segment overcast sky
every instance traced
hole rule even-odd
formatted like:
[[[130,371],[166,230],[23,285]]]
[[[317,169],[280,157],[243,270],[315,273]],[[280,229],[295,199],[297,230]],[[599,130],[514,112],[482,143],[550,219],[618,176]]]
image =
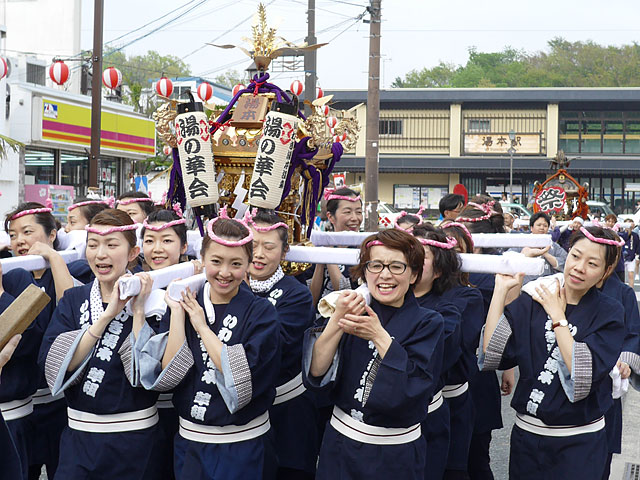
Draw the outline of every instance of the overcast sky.
[[[498,51],[508,46],[532,52],[546,49],[547,40],[559,35],[571,41],[592,40],[601,44],[619,45],[640,40],[640,3],[636,0],[621,1],[567,0],[486,1],[478,0],[382,0],[382,78],[384,87],[388,87],[395,78],[411,70],[435,66],[440,60],[461,64],[466,63],[468,48],[474,45],[480,51]],[[124,49],[127,54],[142,54],[151,49],[184,58],[195,75],[213,77],[229,69],[243,70],[251,62],[238,50],[222,50],[202,45],[215,39],[217,43],[243,44],[241,38],[250,35],[251,18],[237,27],[233,27],[254,13],[258,0],[195,0],[191,3],[197,7],[169,25]],[[364,11],[366,0],[316,0],[316,28],[319,42],[332,42],[318,51],[318,76],[320,85],[326,88],[367,88],[368,25],[354,19]],[[125,0],[106,0],[105,5],[104,40],[109,41],[140,27],[184,4],[188,0],[161,0],[147,1]],[[306,0],[266,0],[269,23],[279,25],[279,34],[290,41],[301,42],[306,35]],[[88,49],[92,47],[93,0],[82,0],[82,47]],[[113,43],[118,46],[148,32],[177,15],[180,11]],[[275,73],[271,74],[275,82],[285,89],[293,79],[303,79],[303,73]],[[227,30],[232,30],[219,38]]]

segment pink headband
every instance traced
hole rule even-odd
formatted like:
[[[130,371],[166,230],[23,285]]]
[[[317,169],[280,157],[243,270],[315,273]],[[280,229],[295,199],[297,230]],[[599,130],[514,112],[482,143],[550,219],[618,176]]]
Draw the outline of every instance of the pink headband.
[[[242,221],[238,221],[234,219],[230,219],[227,214],[227,207],[226,205],[220,210],[220,215],[208,223],[207,228],[209,238],[213,241],[224,246],[231,247],[237,247],[245,245],[253,240],[253,234],[247,224],[250,217],[249,212],[245,213],[245,219]],[[240,240],[232,241],[223,239],[215,234],[213,230],[213,225],[222,218],[235,221],[246,227],[249,232],[247,236]]]
[[[419,242],[424,245],[427,245],[443,249],[450,249],[454,248],[457,244],[457,240],[452,237],[447,237],[447,243],[440,242],[435,240],[416,237]]]
[[[384,246],[384,244],[382,241],[378,240],[372,240],[366,244],[366,248],[369,248],[373,246]]]
[[[137,229],[138,225],[134,223],[134,224],[125,225],[121,226],[114,226],[105,230],[101,230],[90,225],[85,226],[85,230],[90,233],[94,233],[103,236],[116,232],[121,232],[135,230]]]
[[[499,212],[494,211],[492,207],[495,205],[495,201],[491,201],[484,204],[479,204],[472,202],[470,202],[467,204],[485,213],[485,215],[475,218],[462,217],[458,217],[457,220],[462,222],[473,223],[489,219],[493,215],[497,214]]]
[[[45,207],[44,207],[42,208],[38,208],[25,210],[17,213],[10,218],[10,222],[17,219],[23,216],[40,213],[51,213],[53,209]]]
[[[591,223],[595,226],[605,229],[609,229],[615,231],[615,232],[619,232],[619,227],[616,223],[614,226],[615,227],[609,227],[605,224],[601,224],[600,221],[594,218]]]
[[[248,221],[255,230],[262,233],[269,232],[281,227],[285,228],[287,231],[289,227],[285,222],[279,222],[265,227],[257,226],[254,220],[257,212],[257,208],[254,208],[251,213],[248,217]]]
[[[151,225],[147,223],[147,218],[143,222],[143,228],[148,229],[154,231],[159,231],[182,224],[186,223],[185,219],[181,218],[181,219],[174,220],[160,225]]]
[[[416,214],[410,214],[405,211],[401,211],[399,216],[394,220],[394,228],[405,231],[409,233],[413,231],[414,227],[418,226],[422,224],[422,219],[421,214],[425,208],[421,206]],[[404,217],[409,215],[418,217],[418,223],[413,225],[406,229],[399,226],[399,221]]]
[[[153,200],[152,199],[147,197],[143,198],[139,198],[135,197],[137,198],[128,198],[116,201],[118,205],[127,205],[132,203],[141,202],[153,202]]]
[[[76,208],[94,204],[106,204],[109,208],[113,208],[115,204],[115,200],[113,196],[103,200],[92,200],[81,202],[73,204],[66,209],[70,211]]]
[[[585,227],[581,227],[580,230],[585,236],[587,238],[592,242],[601,244],[610,245],[621,247],[625,244],[625,240],[616,241],[614,240],[601,238],[593,236]]]
[[[442,227],[442,231],[450,227],[458,227],[462,229],[470,241],[471,243],[472,249],[474,244],[472,235],[464,224],[457,222],[451,222]]]
[[[345,200],[351,202],[361,201],[361,200],[360,196],[352,197],[353,196],[336,195],[332,193],[329,193],[325,195],[325,199],[326,201],[335,200]]]

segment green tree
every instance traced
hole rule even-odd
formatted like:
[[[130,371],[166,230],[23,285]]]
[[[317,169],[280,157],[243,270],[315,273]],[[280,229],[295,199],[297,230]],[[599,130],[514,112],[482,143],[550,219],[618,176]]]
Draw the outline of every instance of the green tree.
[[[603,46],[590,41],[581,41],[573,42],[557,37],[548,42],[547,51],[529,53],[507,47],[500,52],[479,52],[474,48],[469,48],[469,57],[465,66],[458,66],[441,61],[436,67],[409,71],[404,78],[398,77],[391,86],[398,87],[487,87],[620,87],[640,85],[640,45],[636,43],[620,46]]]
[[[218,84],[226,86],[232,89],[236,84],[243,83],[243,77],[242,73],[241,73],[236,70],[229,70],[213,78],[213,81]]]
[[[140,102],[141,93],[144,88],[150,87],[152,81],[160,78],[163,74],[168,77],[190,76],[191,72],[188,65],[178,57],[171,55],[162,55],[155,51],[150,51],[145,54],[127,57],[123,51],[105,50],[103,63],[104,67],[114,66],[121,70],[126,93],[123,97],[123,101],[135,107],[137,111],[142,113],[143,108]]]

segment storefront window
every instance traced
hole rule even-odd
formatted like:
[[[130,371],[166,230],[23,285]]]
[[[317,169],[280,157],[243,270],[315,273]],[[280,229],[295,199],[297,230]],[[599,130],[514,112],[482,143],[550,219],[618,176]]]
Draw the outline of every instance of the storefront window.
[[[88,184],[88,157],[86,154],[82,154],[67,152],[61,152],[60,156],[61,166],[61,185],[67,185],[74,186],[76,198],[86,197]]]
[[[26,148],[25,153],[25,184],[55,184],[55,156],[53,151],[43,151]]]
[[[99,183],[101,194],[108,196],[117,196],[118,192],[117,185],[118,174],[117,169],[118,160],[114,158],[105,159],[101,157],[99,165]]]

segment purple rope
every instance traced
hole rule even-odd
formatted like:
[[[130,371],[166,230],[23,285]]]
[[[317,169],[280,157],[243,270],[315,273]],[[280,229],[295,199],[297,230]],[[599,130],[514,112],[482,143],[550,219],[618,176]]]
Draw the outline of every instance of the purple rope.
[[[282,103],[283,99],[287,103],[291,103],[292,99],[281,89],[275,85],[267,82],[270,74],[266,73],[260,77],[256,74],[250,84],[244,89],[238,91],[218,118],[216,123],[222,123],[241,95],[248,93],[254,94],[256,85],[261,84],[258,88],[258,93],[275,93],[277,102]],[[298,116],[304,120],[306,119],[302,111],[298,108]],[[211,128],[211,133],[215,133],[215,126]]]

